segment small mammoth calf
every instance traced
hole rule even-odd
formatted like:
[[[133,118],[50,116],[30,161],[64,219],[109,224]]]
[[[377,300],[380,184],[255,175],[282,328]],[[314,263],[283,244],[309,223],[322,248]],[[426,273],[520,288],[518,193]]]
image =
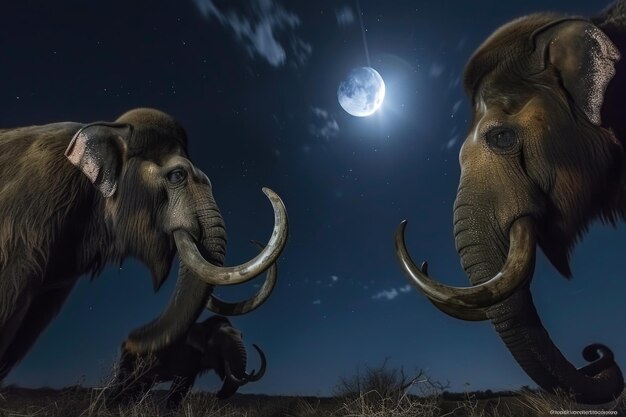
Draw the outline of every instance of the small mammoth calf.
[[[107,397],[109,404],[136,401],[144,395],[157,383],[172,381],[172,385],[166,397],[167,408],[174,408],[178,406],[194,383],[197,376],[213,369],[224,383],[217,394],[217,399],[224,399],[233,395],[239,387],[249,382],[257,381],[264,375],[266,367],[266,357],[258,346],[253,345],[261,357],[261,367],[258,373],[254,371],[250,374],[246,373],[247,355],[244,347],[242,333],[231,325],[230,321],[222,316],[212,316],[204,321],[194,324],[185,338],[160,351],[147,355],[138,355],[130,352],[122,345],[119,367],[111,392]]]

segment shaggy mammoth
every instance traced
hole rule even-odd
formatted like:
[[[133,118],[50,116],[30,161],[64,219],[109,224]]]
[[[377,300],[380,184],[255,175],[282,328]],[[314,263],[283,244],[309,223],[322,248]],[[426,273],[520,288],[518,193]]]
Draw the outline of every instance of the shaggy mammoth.
[[[185,338],[161,350],[149,355],[137,355],[128,351],[122,346],[121,358],[111,391],[107,396],[109,404],[121,403],[138,400],[157,383],[172,381],[171,387],[166,397],[166,403],[169,408],[177,407],[193,385],[197,376],[213,369],[224,383],[217,394],[217,398],[224,399],[233,395],[239,387],[249,382],[257,381],[263,377],[266,367],[266,357],[257,345],[252,345],[260,355],[261,363],[259,372],[246,373],[247,357],[241,332],[232,326],[229,320],[222,316],[212,316],[204,321],[193,325]]]
[[[626,67],[620,57],[626,50],[626,1],[618,1],[598,18],[590,20],[553,14],[535,14],[515,20],[501,27],[478,48],[467,64],[464,82],[473,107],[473,121],[460,153],[461,176],[454,208],[454,236],[461,263],[473,286],[464,288],[446,286],[429,277],[426,262],[419,267],[413,263],[405,246],[403,221],[396,235],[396,252],[411,282],[445,313],[464,320],[490,320],[516,361],[537,384],[546,390],[563,389],[574,393],[578,401],[588,403],[608,402],[618,396],[624,388],[624,379],[610,349],[600,343],[587,346],[582,353],[588,365],[576,369],[556,347],[542,323],[533,303],[530,286],[534,271],[536,245],[540,247],[557,270],[566,277],[570,277],[569,256],[572,247],[591,221],[598,218],[610,223],[626,219],[624,146],[626,141],[626,124],[623,113],[626,102]]]
[[[215,285],[231,285],[245,282],[261,274],[276,262],[285,244],[287,236],[287,217],[283,203],[273,191],[264,189],[274,208],[275,224],[269,244],[252,260],[234,267],[222,267],[226,245],[225,226],[212,194],[212,185],[206,175],[192,164],[188,155],[186,133],[180,124],[166,114],[156,110],[142,108],[127,112],[113,123],[99,122],[90,124],[64,123],[0,130],[0,296],[0,381],[27,352],[38,336],[57,313],[79,277],[85,274],[98,274],[107,262],[119,262],[132,255],[150,267],[155,291],[161,287],[171,268],[174,256],[178,252],[180,259],[177,284],[168,305],[159,317],[150,323],[131,332],[125,346],[133,353],[157,352],[184,336],[206,306],[219,314],[242,314],[258,306],[270,294],[273,283],[266,282],[259,293],[251,299],[238,303],[227,303],[214,297],[211,292]]]

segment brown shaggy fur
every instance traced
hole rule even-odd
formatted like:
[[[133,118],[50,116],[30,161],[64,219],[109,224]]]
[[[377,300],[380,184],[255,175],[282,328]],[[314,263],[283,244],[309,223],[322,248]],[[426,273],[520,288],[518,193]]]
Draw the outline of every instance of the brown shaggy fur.
[[[78,278],[85,274],[97,275],[107,262],[120,262],[127,256],[137,257],[150,267],[157,289],[168,274],[176,250],[172,239],[163,229],[168,203],[164,184],[142,182],[141,167],[145,160],[161,166],[165,157],[177,155],[187,159],[187,139],[183,128],[166,114],[152,109],[136,109],[121,116],[116,122],[133,126],[132,134],[126,141],[125,160],[115,196],[105,199],[82,172],[71,164],[64,154],[73,136],[83,125],[76,123],[61,123],[0,130],[0,267],[0,381],[25,354],[40,333],[57,313]]]
[[[552,13],[541,13],[514,20],[495,31],[474,54],[466,67],[464,83],[474,105],[479,106],[480,102],[500,108],[508,114],[515,114],[535,95],[540,95],[551,107],[543,109],[543,124],[552,126],[551,135],[536,142],[524,142],[521,158],[522,168],[533,184],[532,189],[525,190],[528,201],[528,214],[534,215],[539,225],[539,243],[550,260],[563,275],[570,277],[569,253],[591,221],[598,218],[613,225],[619,219],[626,219],[622,180],[624,161],[623,146],[626,142],[626,125],[622,116],[612,117],[611,111],[623,112],[624,92],[622,78],[626,77],[626,68],[622,65],[608,88],[602,114],[603,126],[596,126],[572,103],[571,98],[564,90],[558,75],[552,67],[543,65],[544,56],[539,56],[533,33],[539,28],[565,16]],[[594,20],[599,27],[606,27],[605,22],[626,22],[626,1],[618,1],[599,18]],[[609,35],[619,48],[626,37],[626,25],[622,25],[619,33],[614,30]],[[626,48],[622,48],[622,62],[626,59]],[[507,235],[503,234],[501,241],[508,242]]]
[[[542,250],[555,267],[566,277],[570,277],[569,252],[594,219],[614,224],[617,220],[626,220],[624,146],[626,142],[626,120],[623,113],[626,96],[626,0],[620,0],[594,21],[550,13],[535,14],[518,19],[501,27],[480,46],[467,64],[464,83],[474,108],[474,116],[470,130],[460,152],[461,175],[454,212],[454,234],[461,262],[473,285],[484,283],[500,271],[509,257],[511,226],[520,219],[532,219],[532,229]],[[596,404],[610,401],[623,391],[624,379],[610,349],[598,343],[586,347],[582,356],[592,364],[577,369],[565,358],[548,335],[533,304],[529,280],[509,297],[483,310],[519,364],[536,383],[546,390],[560,388],[573,391],[578,401]],[[534,251],[526,260],[534,266]]]
[[[173,382],[166,397],[168,407],[177,407],[195,382],[197,377],[213,370],[225,384],[217,394],[218,399],[224,399],[232,396],[239,386],[226,379],[225,364],[227,360],[235,377],[245,378],[247,357],[241,332],[235,328],[227,318],[222,316],[211,316],[205,320],[194,324],[190,329],[187,337],[161,350],[148,355],[136,355],[122,348],[116,376],[107,395],[107,401],[110,405],[140,400],[156,383]]]

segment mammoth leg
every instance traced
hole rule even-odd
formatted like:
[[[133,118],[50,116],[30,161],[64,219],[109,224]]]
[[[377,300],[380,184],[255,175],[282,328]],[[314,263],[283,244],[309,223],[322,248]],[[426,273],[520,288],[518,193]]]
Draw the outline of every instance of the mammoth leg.
[[[151,385],[143,382],[134,380],[130,382],[126,385],[122,384],[114,386],[106,396],[105,403],[107,407],[112,408],[120,405],[127,406],[138,403],[147,394],[151,387]]]
[[[5,359],[6,352],[11,346],[17,334],[22,326],[24,319],[28,312],[31,302],[31,296],[29,292],[24,292],[17,298],[13,309],[4,320],[0,324],[0,381],[2,381],[11,370],[12,366]]]
[[[195,381],[195,377],[179,377],[175,378],[167,395],[166,406],[167,408],[172,409],[178,408],[190,389],[193,385]]]
[[[18,331],[29,308],[32,296],[32,277],[19,268],[16,262],[11,262],[7,264],[0,264],[0,382],[11,369],[5,371],[2,367],[2,359],[6,350],[11,344],[15,335]]]
[[[109,407],[121,404],[126,405],[140,401],[152,387],[156,381],[154,376],[152,359],[147,356],[140,357],[125,350],[122,345],[121,353],[115,376],[110,386],[106,395],[106,403]]]
[[[114,377],[107,390],[105,398],[106,398],[106,404],[110,407],[122,402],[123,398],[127,398],[131,390],[132,392],[134,379],[133,374],[135,367],[135,355],[128,354],[122,347],[120,359],[116,367]]]
[[[71,284],[70,286],[56,289],[46,292],[37,296],[29,303],[29,307],[25,312],[21,321],[22,325],[17,330],[10,344],[6,349],[0,361],[0,381],[4,378],[17,363],[19,363],[28,352],[38,337],[51,321],[58,313],[60,309],[73,287]],[[4,332],[1,337],[4,339]]]

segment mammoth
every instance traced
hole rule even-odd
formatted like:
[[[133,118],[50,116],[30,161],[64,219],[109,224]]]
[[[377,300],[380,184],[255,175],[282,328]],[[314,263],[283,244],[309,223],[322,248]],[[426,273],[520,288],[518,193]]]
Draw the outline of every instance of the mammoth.
[[[409,279],[434,305],[447,314],[463,320],[489,320],[519,365],[542,388],[548,390],[562,389],[572,392],[580,403],[601,403],[611,401],[623,391],[624,379],[611,350],[602,344],[592,344],[582,351],[588,364],[577,369],[553,343],[534,306],[530,286],[534,271],[536,246],[540,247],[554,267],[565,277],[570,278],[569,256],[572,247],[595,218],[611,224],[626,219],[626,169],[624,151],[626,140],[626,66],[620,57],[626,53],[626,1],[620,0],[593,19],[542,13],[519,18],[499,28],[474,52],[465,69],[464,84],[473,108],[473,117],[469,131],[460,151],[461,175],[454,207],[454,237],[461,264],[472,285],[468,287],[451,287],[429,277],[427,262],[418,267],[410,257],[404,241],[406,222],[401,223],[395,237],[396,253]]]
[[[286,242],[288,229],[286,210],[279,196],[269,189],[263,189],[274,209],[274,230],[267,245],[257,256],[243,264],[230,267],[223,266],[226,244],[225,224],[212,194],[212,185],[206,175],[191,162],[187,148],[187,138],[184,128],[170,116],[158,110],[139,108],[125,113],[115,121],[84,124],[69,122],[0,130],[0,297],[0,382],[24,356],[40,334],[58,312],[79,277],[86,274],[97,275],[109,261],[119,263],[128,257],[136,257],[150,269],[155,292],[161,287],[171,268],[176,252],[180,259],[177,283],[168,305],[155,320],[131,332],[125,343],[127,351],[139,354],[159,351],[183,337],[206,306],[218,314],[243,314],[258,306],[270,294],[272,284],[267,282],[252,299],[230,304],[213,296],[213,286],[240,284],[260,275],[276,262]]]
[[[232,326],[229,320],[222,316],[212,316],[202,322],[192,325],[186,337],[159,351],[143,356],[131,353],[123,345],[117,373],[111,387],[111,391],[107,396],[109,404],[140,400],[156,383],[173,381],[166,397],[167,408],[174,408],[178,406],[194,383],[198,376],[213,369],[224,383],[216,395],[218,399],[225,399],[233,395],[239,387],[249,382],[257,381],[263,377],[266,367],[266,358],[261,349],[253,344],[254,349],[260,354],[261,364],[259,372],[246,373],[247,357],[241,332]]]

